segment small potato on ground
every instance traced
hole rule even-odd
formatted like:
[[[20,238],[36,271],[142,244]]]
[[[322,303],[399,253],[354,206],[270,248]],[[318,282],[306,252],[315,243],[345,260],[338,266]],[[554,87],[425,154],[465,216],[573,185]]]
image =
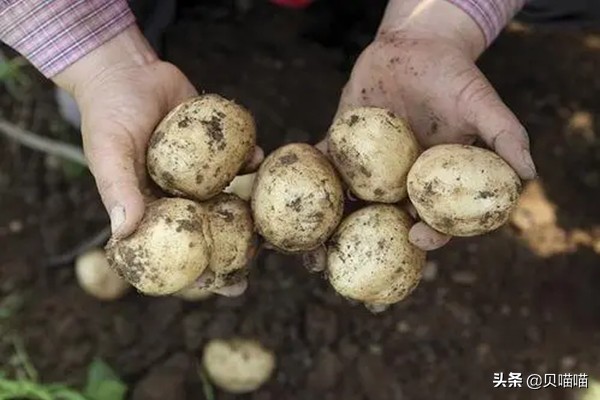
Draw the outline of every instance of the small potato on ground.
[[[259,169],[252,196],[252,211],[257,230],[266,240],[280,250],[292,253],[312,250],[322,244],[333,232],[341,220],[343,209],[343,189],[336,172],[325,156],[315,148],[307,144],[294,143],[283,146],[272,153],[266,158]]]
[[[359,198],[366,201],[385,203],[396,203],[406,197],[406,180],[409,169],[420,153],[420,148],[407,122],[385,109],[373,107],[362,107],[349,110],[336,119],[329,130],[328,139],[328,152],[334,164],[353,193]]]
[[[118,275],[115,271],[111,269],[104,250],[100,249],[92,249],[78,256],[75,261],[75,272],[79,284],[85,292],[101,300],[115,300],[120,298],[129,291],[130,285]]]
[[[399,302],[410,294],[419,283],[425,261],[425,252],[409,243],[408,234],[413,222],[406,212],[393,205],[376,204],[368,206],[352,213],[344,219],[328,244],[327,267],[327,276],[334,289],[344,297],[362,302],[371,307],[375,308]]]
[[[256,390],[270,378],[275,368],[276,360],[274,354],[259,343],[253,340],[238,338],[228,340],[213,339],[204,348],[202,363],[211,381],[226,392],[237,394],[247,393]]]
[[[421,219],[434,229],[447,235],[468,237],[483,234],[496,229],[506,222],[517,202],[521,189],[521,182],[515,171],[500,157],[492,151],[473,146],[453,144],[446,144],[432,147],[421,154],[409,172],[407,188],[410,199]]]
[[[209,265],[212,243],[207,215],[201,205],[190,200],[174,198],[165,198],[150,203],[138,228],[133,234],[123,239],[111,239],[106,248],[107,256],[111,266],[123,277],[141,292],[148,295],[170,295],[191,285]]]
[[[177,196],[191,198],[197,200],[205,200],[218,194],[231,182],[247,160],[253,155],[256,143],[256,132],[254,118],[245,108],[216,94],[206,94],[195,97],[184,102],[171,111],[159,124],[150,138],[147,154],[147,168],[152,179],[166,192]]]

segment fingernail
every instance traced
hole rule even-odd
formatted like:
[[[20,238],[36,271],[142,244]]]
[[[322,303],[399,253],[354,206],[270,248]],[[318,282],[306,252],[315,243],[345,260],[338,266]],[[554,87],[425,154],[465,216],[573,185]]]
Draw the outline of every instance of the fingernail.
[[[534,179],[537,175],[536,169],[530,154],[528,150],[524,149],[522,154],[522,158],[527,169],[527,170],[524,177],[526,179]]]
[[[125,209],[121,206],[114,206],[110,213],[111,229],[113,235],[115,235],[119,230],[122,226],[125,221]]]

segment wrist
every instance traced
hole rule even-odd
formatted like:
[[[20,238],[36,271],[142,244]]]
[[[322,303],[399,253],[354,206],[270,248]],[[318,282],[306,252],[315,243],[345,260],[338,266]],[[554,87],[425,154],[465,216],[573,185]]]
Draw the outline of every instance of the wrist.
[[[137,26],[134,24],[92,51],[56,75],[52,79],[57,85],[70,93],[77,99],[90,83],[100,77],[120,70],[146,66],[158,61],[158,57]]]
[[[400,32],[405,36],[409,36],[416,39],[440,40],[459,48],[473,60],[476,60],[486,47],[486,39],[481,29],[471,16],[458,7],[445,0],[432,0],[428,1],[416,0],[390,0],[385,15],[378,32],[378,36],[383,36]]]

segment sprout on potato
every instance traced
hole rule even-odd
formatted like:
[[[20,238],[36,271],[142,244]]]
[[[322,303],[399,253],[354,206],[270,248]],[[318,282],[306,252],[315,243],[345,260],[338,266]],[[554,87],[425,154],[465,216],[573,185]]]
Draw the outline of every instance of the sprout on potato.
[[[92,296],[101,300],[115,300],[121,298],[130,289],[130,285],[125,281],[114,271],[110,267],[105,252],[101,249],[92,249],[78,256],[75,261],[75,271],[78,283],[84,291]]]
[[[328,137],[328,152],[334,164],[353,193],[359,198],[366,201],[385,203],[395,203],[406,197],[406,177],[411,166],[415,161],[420,151],[419,146],[408,124],[388,110],[372,107],[364,107],[349,110],[336,119],[330,129]]]
[[[107,246],[107,255],[111,265],[123,277],[141,292],[150,295],[166,295],[174,293],[190,285],[209,266],[212,243],[208,219],[201,205],[190,200],[174,198],[165,198],[150,203],[138,228],[133,234],[123,239],[111,239]]]
[[[344,297],[362,302],[374,310],[400,301],[409,295],[419,283],[425,260],[425,253],[409,242],[408,234],[412,221],[409,215],[394,205],[374,204],[356,211],[345,218],[328,244],[327,267],[327,276],[334,289]]]
[[[150,139],[147,155],[147,165],[150,176],[165,192],[178,196],[201,200],[210,198],[218,194],[232,181],[243,165],[253,154],[256,142],[255,124],[252,115],[243,107],[218,95],[206,94],[185,101],[170,112],[158,125]]]
[[[288,252],[299,252],[312,250],[322,244],[333,232],[341,220],[343,209],[343,192],[341,183],[333,167],[322,153],[310,145],[295,143],[281,147],[268,156],[261,165],[254,186],[252,198],[252,211],[257,230],[266,240],[279,249]]]
[[[204,348],[202,363],[210,380],[216,385],[225,391],[235,394],[247,393],[256,390],[270,378],[275,368],[276,360],[273,353],[254,340],[236,338],[228,340],[216,339],[210,341]]]
[[[496,229],[506,222],[517,201],[521,188],[521,183],[517,174],[505,161],[492,151],[468,145],[447,144],[435,146],[422,153],[411,169],[408,176],[408,194],[421,219],[439,232],[453,236],[470,236],[479,235]]]

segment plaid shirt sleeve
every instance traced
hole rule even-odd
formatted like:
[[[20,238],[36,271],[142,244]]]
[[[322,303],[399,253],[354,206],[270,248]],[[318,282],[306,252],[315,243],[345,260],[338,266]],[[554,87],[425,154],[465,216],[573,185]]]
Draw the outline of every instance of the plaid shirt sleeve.
[[[484,34],[488,45],[495,39],[504,27],[516,14],[525,4],[527,0],[446,0],[457,6],[470,15],[479,26]]]
[[[24,56],[47,77],[53,76],[118,34],[135,22],[135,18],[128,5],[126,0],[0,0],[0,40],[16,50]]]

